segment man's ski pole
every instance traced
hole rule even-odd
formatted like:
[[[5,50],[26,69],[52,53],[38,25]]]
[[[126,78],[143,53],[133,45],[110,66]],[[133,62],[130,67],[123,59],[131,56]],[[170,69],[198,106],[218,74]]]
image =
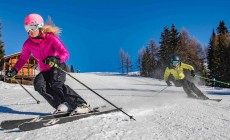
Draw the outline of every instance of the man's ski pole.
[[[216,78],[211,79],[197,75],[194,76],[202,79],[208,80],[219,83],[224,84],[230,86],[230,83],[219,81],[215,79]]]
[[[14,80],[28,93],[33,99],[37,100],[36,101],[38,105],[40,102],[40,101],[35,98],[22,84],[17,80],[16,81],[15,77],[10,78]]]
[[[164,88],[157,92],[158,94],[165,90],[165,89],[169,87],[170,86],[165,86]]]
[[[159,95],[159,94],[167,88],[170,86],[165,86],[164,88],[159,91],[156,92],[155,96]]]
[[[89,90],[91,91],[101,98],[106,101],[120,111],[126,115],[131,119],[136,120],[132,117],[134,116],[131,116],[125,112],[123,110],[112,103],[96,92],[92,89],[90,88],[86,85],[71,75],[66,71],[64,70],[56,64],[54,63],[55,62],[51,63],[51,67],[53,64],[53,66],[59,69],[75,80],[84,86]]]

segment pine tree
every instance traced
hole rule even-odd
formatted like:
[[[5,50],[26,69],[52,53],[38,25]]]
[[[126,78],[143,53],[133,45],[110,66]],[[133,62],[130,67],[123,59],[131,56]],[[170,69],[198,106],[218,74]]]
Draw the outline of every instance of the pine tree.
[[[170,34],[170,42],[169,46],[170,44],[169,48],[170,52],[168,52],[172,55],[171,56],[176,54],[176,52],[178,48],[179,37],[179,33],[176,28],[174,24],[172,24]]]
[[[158,52],[159,60],[159,65],[160,69],[165,69],[169,63],[170,61],[171,55],[169,55],[169,48],[168,50],[170,43],[170,29],[169,31],[168,27],[164,27],[164,31],[161,34],[160,41],[161,39],[160,43],[160,47]]]
[[[224,22],[225,21],[220,21],[218,28],[217,26],[218,43],[218,48],[219,54],[218,52],[219,56],[220,62],[218,66],[219,66],[218,69],[219,73],[217,78],[222,81],[223,81],[227,82],[229,79],[229,75],[225,75],[228,74],[230,69],[229,68],[229,58],[230,60],[229,51],[229,44],[230,42],[229,37],[229,33],[227,28]]]
[[[0,70],[4,69],[3,68],[3,58],[5,54],[4,46],[4,42],[1,40],[2,36],[2,31],[1,33],[2,28],[2,24],[0,19]]]
[[[213,78],[218,76],[220,74],[216,73],[219,71],[217,71],[217,67],[220,62],[218,51],[217,36],[214,30],[213,30],[209,43],[208,49],[207,60],[208,64],[209,74],[210,75],[209,78]]]
[[[70,72],[74,73],[74,68],[72,64],[71,67]]]
[[[151,56],[150,51],[148,47],[147,46],[143,55],[142,62],[142,68],[141,75],[144,76],[149,77],[151,73]]]
[[[208,52],[207,57],[208,62],[209,76],[210,78],[214,78],[220,81],[227,82],[229,82],[230,80],[229,76],[230,72],[230,65],[229,67],[230,59],[230,52],[229,54],[230,49],[230,45],[229,33],[224,21],[220,21],[220,22],[217,28],[217,33],[216,33],[213,31],[209,44]],[[224,86],[223,84],[216,83],[215,85],[211,84],[214,86]]]
[[[226,64],[226,68],[225,79],[226,77],[225,81],[229,83],[230,81],[230,75],[229,77],[230,73],[230,64],[229,66],[230,62],[230,42],[226,50],[226,55],[227,55],[226,59],[226,63],[225,66]],[[228,87],[229,87],[229,86],[228,85]]]
[[[158,56],[158,47],[155,42],[154,40],[150,40],[148,47],[150,52],[150,70],[149,68],[150,73],[150,77],[156,77],[156,71]]]

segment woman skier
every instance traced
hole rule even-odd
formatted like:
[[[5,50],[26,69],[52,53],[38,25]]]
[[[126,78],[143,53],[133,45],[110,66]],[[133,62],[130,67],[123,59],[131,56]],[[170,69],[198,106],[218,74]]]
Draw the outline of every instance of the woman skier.
[[[26,63],[31,55],[36,59],[39,67],[40,73],[35,77],[34,82],[34,86],[35,90],[39,92],[48,102],[48,103],[57,110],[53,113],[69,112],[76,113],[86,113],[90,111],[89,107],[84,99],[80,96],[72,89],[68,86],[64,84],[66,78],[66,74],[61,70],[53,66],[51,62],[53,62],[64,70],[66,70],[67,67],[65,63],[69,57],[69,53],[65,46],[62,42],[58,37],[60,33],[60,29],[58,27],[50,25],[44,25],[44,21],[42,17],[38,14],[29,14],[24,21],[24,25],[25,29],[28,34],[28,39],[24,43],[22,49],[21,56],[12,69],[8,72],[6,74],[9,78],[13,77],[19,72]]]
[[[190,70],[191,72],[191,76],[195,77],[194,69],[192,66],[184,63],[180,62],[180,58],[178,56],[174,55],[171,59],[171,63],[170,63],[169,67],[166,68],[164,75],[164,79],[166,82],[168,86],[169,86],[173,85],[169,82],[172,81],[176,87],[181,87],[181,85],[186,93],[187,93],[188,97],[197,98],[205,100],[210,99],[202,93],[195,85],[195,84],[186,79],[185,75],[183,71],[185,69]]]

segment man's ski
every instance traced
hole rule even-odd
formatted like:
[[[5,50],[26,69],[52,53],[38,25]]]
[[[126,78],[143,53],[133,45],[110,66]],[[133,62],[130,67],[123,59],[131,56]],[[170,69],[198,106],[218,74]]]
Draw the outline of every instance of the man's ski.
[[[19,125],[26,122],[36,122],[49,119],[53,119],[57,118],[64,117],[68,116],[70,113],[60,113],[58,114],[52,114],[45,116],[41,116],[30,118],[15,120],[8,120],[2,121],[0,125],[1,127],[2,128],[7,130],[10,129],[18,128]],[[97,109],[106,107],[105,105],[103,106],[93,108],[93,110],[97,110]]]
[[[41,128],[51,126],[57,124],[61,124],[65,123],[70,122],[84,118],[85,118],[96,115],[107,114],[113,112],[120,111],[117,109],[110,109],[112,110],[100,111],[94,111],[90,113],[85,114],[81,114],[70,116],[63,117],[50,119],[43,120],[36,122],[29,122],[21,123],[23,124],[19,125],[19,129],[23,131],[28,131]]]
[[[207,99],[210,100],[219,102],[223,100],[221,99]]]
[[[206,98],[207,99],[196,97],[189,97],[189,98],[201,100],[207,100],[219,102],[223,100],[222,99],[218,99]]]
[[[207,100],[219,102],[223,100],[221,99],[211,99],[213,98],[209,99],[211,98],[204,99],[200,98],[196,98],[196,99],[203,100]]]

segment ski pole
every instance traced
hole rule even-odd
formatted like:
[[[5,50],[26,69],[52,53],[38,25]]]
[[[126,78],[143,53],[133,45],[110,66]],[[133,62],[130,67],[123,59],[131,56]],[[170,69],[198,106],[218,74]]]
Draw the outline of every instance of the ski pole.
[[[164,88],[157,92],[156,93],[154,96],[157,96],[158,95],[167,88],[170,86],[165,86]]]
[[[164,88],[157,92],[157,93],[161,93],[163,91],[170,86],[165,86]]]
[[[207,80],[213,81],[219,83],[224,84],[229,86],[230,84],[230,83],[228,83],[216,80],[215,78],[211,79],[197,75],[194,76],[196,77]]]
[[[132,119],[136,121],[133,117],[134,116],[131,116],[125,112],[123,110],[112,103],[99,94],[89,87],[74,77],[66,71],[64,70],[56,64],[54,62],[50,62],[51,66],[53,66],[59,69],[75,80],[84,86],[89,90],[91,91],[101,98],[106,101],[120,111],[126,115],[131,119]]]
[[[17,80],[14,78],[16,77],[12,77],[11,79],[16,81],[28,94],[34,99],[36,100],[37,104],[39,104],[41,102],[35,98],[22,84]]]

